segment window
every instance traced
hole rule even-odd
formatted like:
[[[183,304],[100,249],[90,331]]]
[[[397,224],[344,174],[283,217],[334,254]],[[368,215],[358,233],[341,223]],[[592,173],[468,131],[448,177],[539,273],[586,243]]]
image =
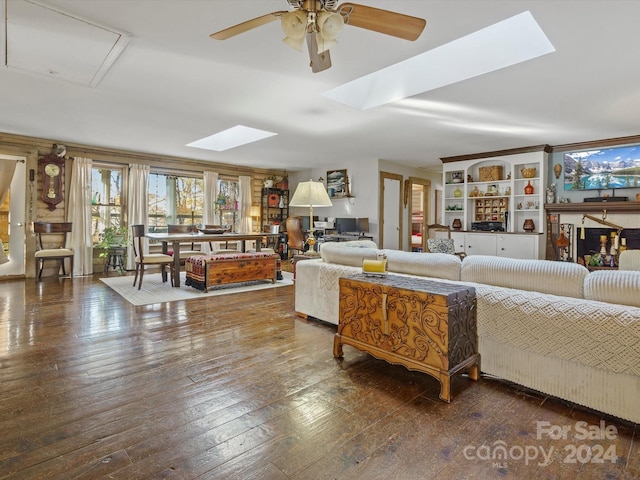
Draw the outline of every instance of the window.
[[[124,167],[95,163],[92,169],[92,205],[91,209],[92,221],[92,236],[94,244],[99,241],[99,234],[107,227],[113,227],[118,228],[124,225],[123,214],[125,201],[123,181],[125,172]]]
[[[202,178],[183,175],[173,175],[162,173],[149,173],[149,212],[148,231],[153,232],[167,232],[167,224],[203,224],[204,182]],[[239,185],[237,180],[231,179],[218,179],[218,195],[215,200],[215,224],[226,225],[232,225],[235,231],[239,225],[238,202],[239,198]]]
[[[202,178],[162,174],[163,173],[149,173],[149,217],[148,228],[150,232],[166,232],[167,224],[202,224],[203,208],[203,182]]]
[[[238,231],[239,223],[238,200],[239,202],[239,185],[238,181],[225,179],[218,179],[218,196],[216,200],[216,213],[219,224],[225,226],[232,225],[232,231]]]

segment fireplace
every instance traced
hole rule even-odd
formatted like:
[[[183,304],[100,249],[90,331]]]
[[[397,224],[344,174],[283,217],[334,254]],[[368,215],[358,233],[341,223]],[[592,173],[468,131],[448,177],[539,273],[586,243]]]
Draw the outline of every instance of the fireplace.
[[[601,237],[606,237],[607,240],[606,249],[608,255],[611,249],[611,233],[617,234],[617,230],[612,228],[585,228],[584,231],[585,232],[584,239],[581,238],[581,228],[577,227],[575,236],[576,240],[578,262],[583,263],[579,260],[585,261],[585,256],[597,254],[601,251]],[[640,249],[640,228],[625,228],[620,233],[619,245],[623,243],[623,238],[626,242],[627,249]]]
[[[640,202],[629,202],[610,201],[599,203],[593,202],[544,204],[547,215],[546,243],[547,245],[546,258],[550,260],[557,260],[584,263],[584,255],[592,255],[601,251],[600,235],[606,235],[607,241],[606,251],[610,252],[611,244],[611,232],[617,233],[620,227],[620,239],[625,238],[627,249],[640,249]],[[580,238],[582,227],[584,227],[584,239]],[[569,243],[564,248],[560,245]]]

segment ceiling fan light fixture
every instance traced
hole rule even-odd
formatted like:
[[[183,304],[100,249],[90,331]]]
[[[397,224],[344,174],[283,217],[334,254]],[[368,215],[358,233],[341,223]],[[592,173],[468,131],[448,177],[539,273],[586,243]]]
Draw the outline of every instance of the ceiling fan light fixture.
[[[336,39],[340,34],[344,27],[344,21],[341,15],[335,12],[322,11],[317,14],[317,28],[318,30],[316,35],[318,47],[318,53],[321,53],[331,48],[338,43]]]
[[[304,12],[297,10],[294,11],[288,12],[282,15],[281,26],[286,36],[283,40],[286,44],[301,52],[307,28],[307,18]]]

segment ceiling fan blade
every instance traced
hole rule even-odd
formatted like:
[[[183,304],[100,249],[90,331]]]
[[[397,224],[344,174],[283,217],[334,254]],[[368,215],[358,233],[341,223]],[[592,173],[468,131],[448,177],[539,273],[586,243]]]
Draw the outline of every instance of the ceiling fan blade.
[[[321,53],[318,53],[318,49],[317,40],[315,32],[309,32],[306,36],[307,43],[309,52],[310,64],[313,73],[317,73],[325,70],[331,67],[330,50],[326,50]]]
[[[343,16],[345,24],[362,28],[397,37],[413,41],[419,37],[426,25],[426,21],[423,19],[394,12],[352,3],[344,3],[338,6],[337,11]]]
[[[214,33],[210,35],[211,38],[219,40],[224,40],[234,36],[245,32],[276,20],[286,13],[286,11],[277,11],[279,12],[274,12],[249,20],[236,25]]]

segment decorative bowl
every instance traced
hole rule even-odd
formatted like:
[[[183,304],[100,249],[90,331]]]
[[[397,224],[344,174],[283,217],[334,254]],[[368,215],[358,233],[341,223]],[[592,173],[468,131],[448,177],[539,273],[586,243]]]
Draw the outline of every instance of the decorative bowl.
[[[521,173],[524,178],[531,178],[535,177],[537,169],[535,168],[537,167],[533,167],[529,168],[523,168],[521,169]]]
[[[228,233],[230,230],[230,226],[213,226],[209,228],[198,228],[199,231],[205,234],[221,234]]]

